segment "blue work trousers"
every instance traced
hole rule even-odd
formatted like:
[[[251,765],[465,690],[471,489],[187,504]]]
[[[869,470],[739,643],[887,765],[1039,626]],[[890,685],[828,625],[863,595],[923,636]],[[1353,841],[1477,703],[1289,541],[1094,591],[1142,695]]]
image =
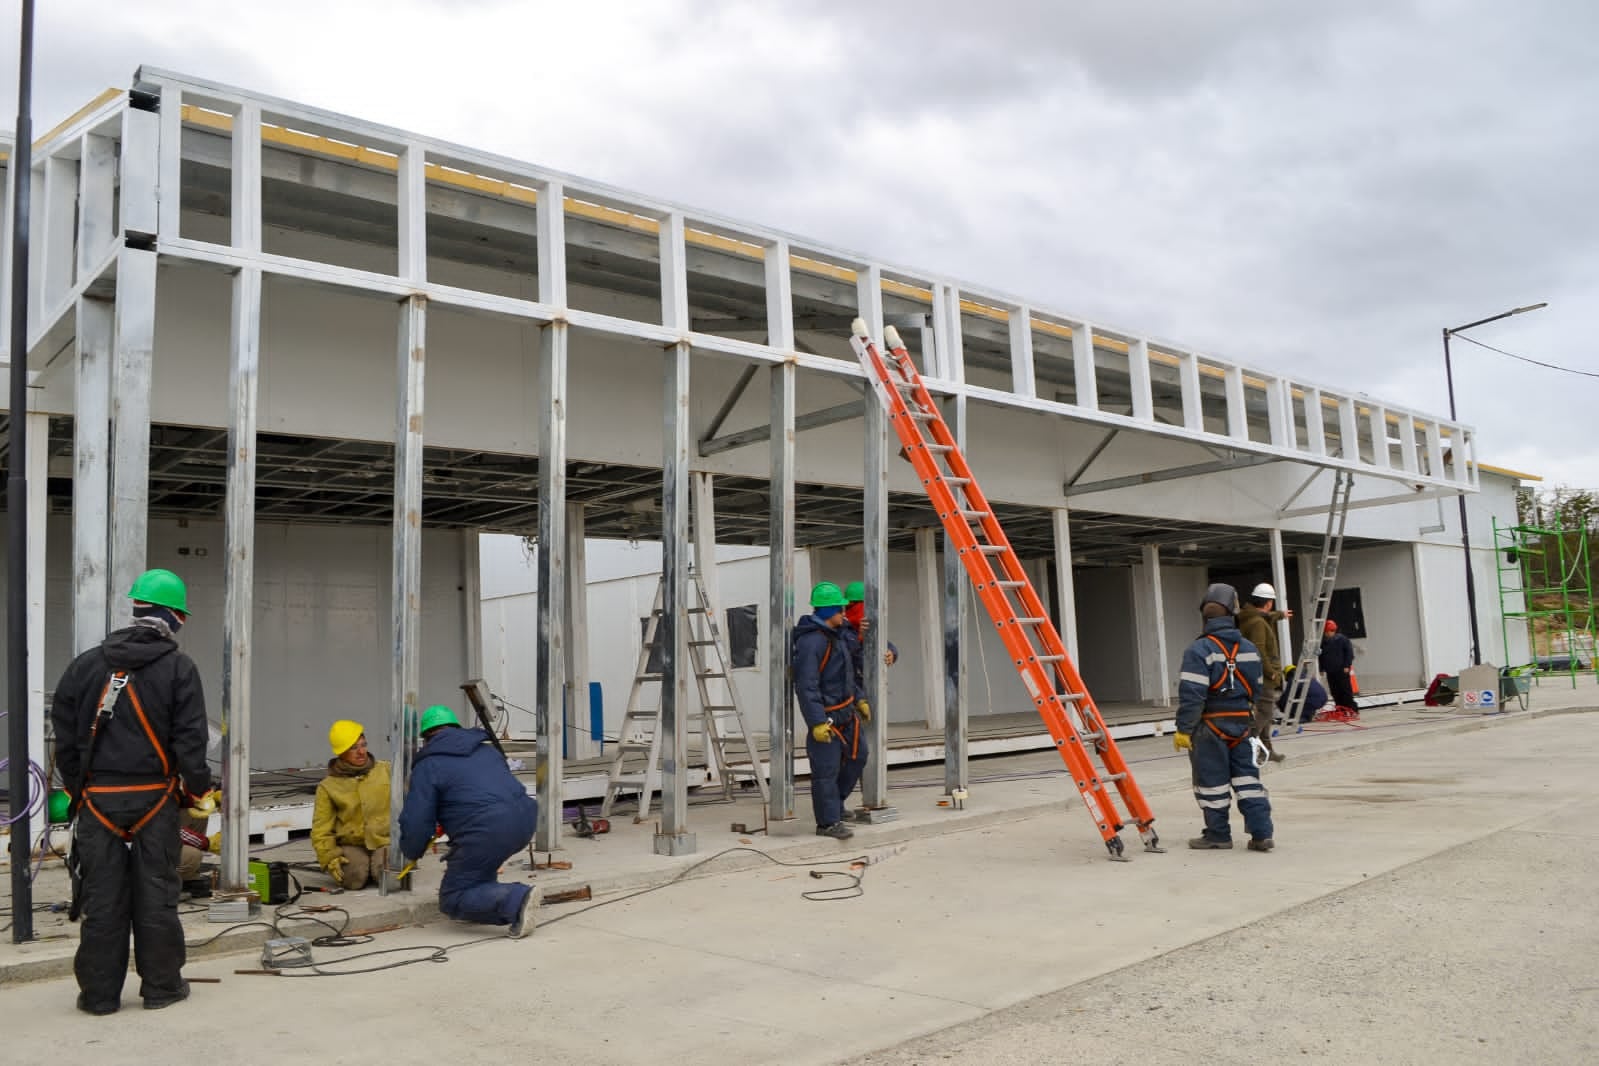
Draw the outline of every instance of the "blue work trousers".
[[[842,821],[847,800],[859,782],[865,767],[869,750],[866,730],[858,714],[850,709],[831,713],[828,720],[834,725],[833,739],[824,744],[807,735],[807,752],[809,760],[811,797],[817,825],[821,828]]]
[[[498,871],[505,861],[527,847],[535,829],[537,804],[517,805],[496,816],[493,822],[484,826],[474,826],[458,839],[453,837],[439,894],[440,910],[449,918],[489,925],[508,925],[514,921],[531,887],[525,884],[498,882]]]
[[[1248,739],[1252,721],[1246,716],[1202,720],[1192,735],[1191,759],[1193,790],[1204,819],[1204,836],[1217,840],[1231,840],[1230,814],[1231,796],[1235,792],[1246,830],[1252,838],[1267,839],[1273,836],[1270,802],[1259,775]]]

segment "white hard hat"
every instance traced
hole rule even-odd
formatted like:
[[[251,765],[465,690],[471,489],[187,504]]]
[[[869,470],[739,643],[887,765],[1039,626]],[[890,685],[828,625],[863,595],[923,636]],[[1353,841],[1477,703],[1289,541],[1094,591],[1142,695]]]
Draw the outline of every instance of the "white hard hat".
[[[1277,597],[1276,591],[1272,585],[1268,583],[1260,583],[1252,591],[1251,596],[1256,599],[1275,600]]]

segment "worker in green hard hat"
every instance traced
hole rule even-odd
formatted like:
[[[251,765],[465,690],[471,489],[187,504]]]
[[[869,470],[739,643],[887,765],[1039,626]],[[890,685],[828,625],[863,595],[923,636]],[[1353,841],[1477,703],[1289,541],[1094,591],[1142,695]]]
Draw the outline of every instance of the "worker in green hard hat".
[[[462,728],[453,709],[438,704],[426,708],[419,723],[423,746],[417,754],[399,822],[401,854],[408,860],[420,857],[440,827],[450,843],[446,872],[439,890],[439,909],[448,917],[470,922],[508,926],[513,939],[532,934],[540,895],[530,885],[498,882],[498,868],[529,845],[536,825],[537,803],[515,776],[485,730]]]
[[[326,775],[317,788],[310,838],[319,864],[341,888],[356,890],[377,882],[387,862],[390,839],[390,765],[370,755],[363,725],[351,720],[338,720],[330,727],[329,740],[331,754]]]
[[[72,802],[74,832],[70,863],[75,888],[70,917],[84,919],[74,967],[80,991],[76,1006],[98,1016],[118,1011],[128,969],[130,933],[136,953],[144,1008],[160,1009],[187,998],[190,989],[181,974],[186,952],[176,909],[179,897],[180,805],[214,809],[216,800],[207,759],[208,729],[200,674],[191,658],[179,650],[176,637],[190,613],[184,581],[167,569],[149,569],[130,588],[133,621],[72,661],[56,686],[52,708],[56,765]]]
[[[867,755],[867,744],[861,726],[861,700],[850,646],[844,635],[846,598],[837,584],[823,581],[814,586],[810,597],[812,612],[798,620],[791,637],[791,664],[794,691],[808,732],[806,743],[811,777],[811,794],[817,834],[845,841],[854,834],[845,821],[845,805]]]

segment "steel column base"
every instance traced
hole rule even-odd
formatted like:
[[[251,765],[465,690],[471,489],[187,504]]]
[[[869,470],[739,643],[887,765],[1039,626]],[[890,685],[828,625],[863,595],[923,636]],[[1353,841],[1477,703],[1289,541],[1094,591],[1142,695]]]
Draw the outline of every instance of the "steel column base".
[[[672,856],[691,854],[697,851],[696,835],[692,833],[683,833],[675,835],[659,834],[654,835],[654,853],[659,855]]]
[[[386,868],[381,871],[380,888],[380,895],[386,896],[392,893],[401,891],[408,892],[412,890],[412,874],[408,871],[403,874]]]
[[[877,808],[859,808],[851,812],[851,820],[857,824],[880,824],[899,820],[899,809],[891,805]]]

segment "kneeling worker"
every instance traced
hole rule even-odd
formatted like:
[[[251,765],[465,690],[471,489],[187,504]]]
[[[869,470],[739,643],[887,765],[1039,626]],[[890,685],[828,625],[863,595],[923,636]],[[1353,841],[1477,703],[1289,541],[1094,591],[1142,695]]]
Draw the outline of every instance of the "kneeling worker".
[[[389,764],[371,757],[361,723],[340,719],[328,731],[332,753],[326,777],[317,785],[311,837],[319,865],[344,889],[356,890],[378,881],[388,858],[391,778]]]
[[[492,925],[509,925],[511,937],[525,937],[533,931],[539,895],[530,885],[497,882],[499,866],[529,844],[536,826],[537,803],[511,772],[505,760],[482,729],[463,729],[451,708],[437,704],[424,711],[419,725],[424,745],[417,754],[400,819],[402,855],[409,859],[419,858],[440,826],[451,842],[439,895],[440,911],[454,919]]]

